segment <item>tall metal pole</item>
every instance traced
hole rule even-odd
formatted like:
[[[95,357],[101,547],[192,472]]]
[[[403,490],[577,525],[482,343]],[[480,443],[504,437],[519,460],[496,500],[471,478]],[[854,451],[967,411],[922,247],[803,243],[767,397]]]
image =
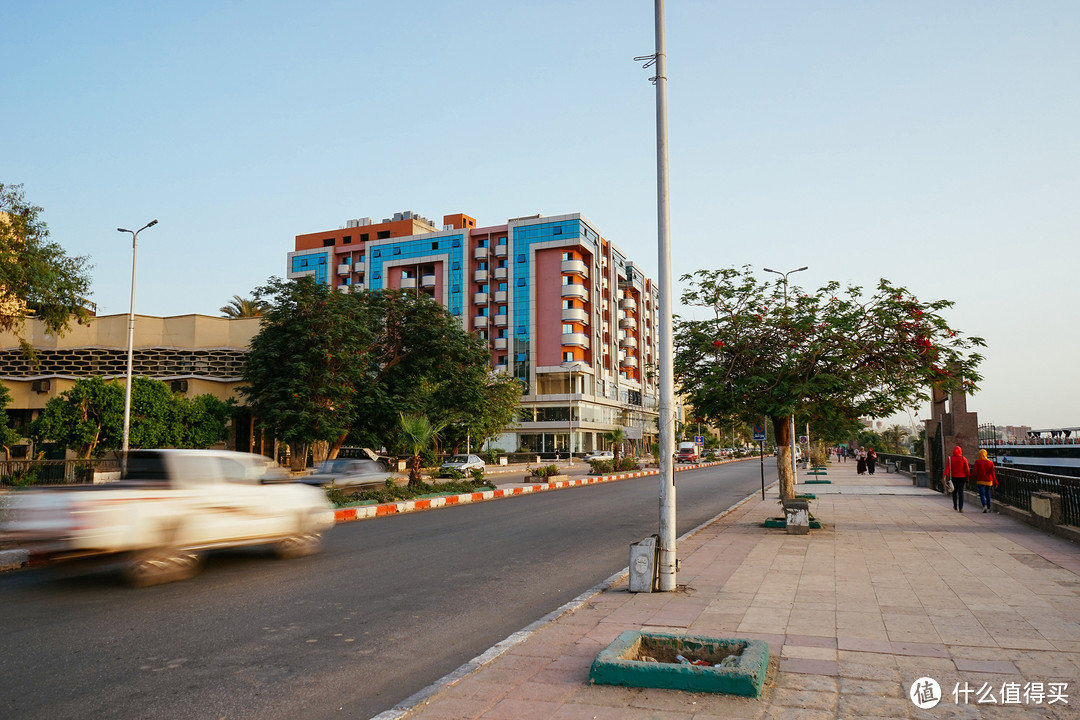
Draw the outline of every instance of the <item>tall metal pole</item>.
[[[122,444],[121,467],[122,476],[126,476],[130,433],[130,412],[132,391],[133,369],[134,310],[135,292],[137,241],[138,235],[141,231],[158,224],[156,218],[135,232],[122,228],[116,228],[120,232],[126,232],[132,234],[132,246],[133,244],[131,290],[129,311],[127,358]]]
[[[674,398],[673,329],[673,306],[672,299],[667,129],[666,86],[666,57],[663,0],[655,0],[655,66],[657,149],[658,247],[658,269],[660,324],[660,408],[660,464],[659,575],[658,590],[662,592],[674,591],[676,587],[676,493],[674,481],[675,421]]]
[[[792,480],[793,488],[797,481],[797,466],[795,454],[795,431],[794,412],[789,415],[789,444],[790,462],[792,473]],[[768,268],[762,268],[767,272],[777,274],[783,276],[783,289],[785,310],[788,306],[788,276],[793,273],[807,270],[808,266],[806,266],[786,272],[781,272]]]

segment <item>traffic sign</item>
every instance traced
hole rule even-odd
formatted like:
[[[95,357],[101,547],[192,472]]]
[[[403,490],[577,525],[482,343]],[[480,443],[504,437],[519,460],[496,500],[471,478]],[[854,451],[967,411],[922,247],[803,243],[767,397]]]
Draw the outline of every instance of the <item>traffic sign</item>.
[[[704,437],[700,435],[696,435],[694,439],[694,443],[697,445],[703,445],[704,443]]]
[[[753,424],[753,440],[756,442],[764,441],[767,439],[766,434],[766,429],[764,423],[760,424]]]

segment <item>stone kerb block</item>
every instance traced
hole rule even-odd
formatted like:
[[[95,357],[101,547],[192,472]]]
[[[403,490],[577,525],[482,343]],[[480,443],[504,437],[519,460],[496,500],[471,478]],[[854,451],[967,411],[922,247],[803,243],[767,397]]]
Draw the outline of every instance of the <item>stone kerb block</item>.
[[[786,529],[788,534],[808,534],[810,528],[809,505],[808,501],[801,499],[794,499],[792,500],[784,500],[783,503],[785,514]]]
[[[1031,501],[1032,519],[1035,525],[1044,529],[1051,529],[1062,522],[1062,502],[1060,494],[1041,491],[1031,493]]]

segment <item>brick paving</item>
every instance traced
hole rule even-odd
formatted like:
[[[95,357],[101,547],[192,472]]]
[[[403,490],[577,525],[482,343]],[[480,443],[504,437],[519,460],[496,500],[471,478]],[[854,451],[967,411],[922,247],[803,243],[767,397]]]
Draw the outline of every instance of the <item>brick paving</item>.
[[[827,485],[801,485],[798,490],[816,493],[810,509],[824,527],[801,536],[762,527],[763,520],[781,514],[774,493],[762,502],[759,495],[679,542],[678,590],[671,593],[631,594],[624,578],[488,654],[457,674],[378,718],[419,718],[426,720],[712,719],[937,718],[1080,718],[1080,556],[1076,546],[1003,515],[979,513],[977,498],[963,514],[953,511],[949,497],[913,486],[909,477],[895,474],[856,475],[853,462],[830,465]],[[589,664],[621,632],[629,629],[766,640],[770,646],[770,667],[762,696],[753,698],[664,690],[589,685]],[[920,710],[908,696],[913,683],[921,677],[934,678],[942,689],[938,706]]]

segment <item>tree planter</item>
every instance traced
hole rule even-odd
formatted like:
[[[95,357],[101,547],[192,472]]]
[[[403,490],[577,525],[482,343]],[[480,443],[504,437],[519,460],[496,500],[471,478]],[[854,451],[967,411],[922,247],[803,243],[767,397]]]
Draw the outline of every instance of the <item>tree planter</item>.
[[[597,656],[590,669],[590,683],[598,684],[674,689],[695,692],[711,692],[757,697],[762,689],[767,671],[769,654],[767,643],[761,640],[714,638],[633,631],[625,631]]]

